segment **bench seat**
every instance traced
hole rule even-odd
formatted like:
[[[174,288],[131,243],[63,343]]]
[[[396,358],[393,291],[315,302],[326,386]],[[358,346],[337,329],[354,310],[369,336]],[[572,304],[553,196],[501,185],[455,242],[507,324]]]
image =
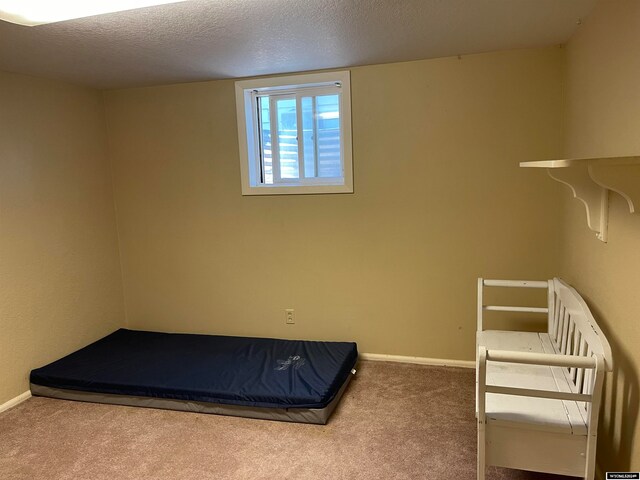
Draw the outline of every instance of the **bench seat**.
[[[528,424],[528,428],[577,435],[587,435],[586,419],[580,414],[580,403],[573,401],[508,395],[489,393],[486,398],[486,412],[487,422],[507,426],[516,426],[516,424]],[[555,391],[570,391],[568,382],[558,367],[491,362],[487,366],[487,383],[498,386]],[[489,350],[505,350],[538,353],[555,353],[544,348],[550,336],[546,333],[507,331],[478,331],[478,345],[483,346]]]

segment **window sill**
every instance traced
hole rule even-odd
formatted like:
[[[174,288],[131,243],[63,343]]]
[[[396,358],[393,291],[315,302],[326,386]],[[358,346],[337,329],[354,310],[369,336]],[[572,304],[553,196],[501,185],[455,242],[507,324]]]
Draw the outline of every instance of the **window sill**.
[[[242,196],[265,195],[293,195],[316,194],[336,194],[353,193],[353,187],[350,185],[293,185],[281,184],[277,186],[252,186],[242,185]]]

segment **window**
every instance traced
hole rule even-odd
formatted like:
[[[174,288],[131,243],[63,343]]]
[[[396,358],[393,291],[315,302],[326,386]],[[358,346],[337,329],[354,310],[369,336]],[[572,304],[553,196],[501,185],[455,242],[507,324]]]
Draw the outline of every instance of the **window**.
[[[335,193],[353,193],[351,150],[350,80],[349,71],[336,72],[250,80],[236,82],[236,95],[243,195]]]

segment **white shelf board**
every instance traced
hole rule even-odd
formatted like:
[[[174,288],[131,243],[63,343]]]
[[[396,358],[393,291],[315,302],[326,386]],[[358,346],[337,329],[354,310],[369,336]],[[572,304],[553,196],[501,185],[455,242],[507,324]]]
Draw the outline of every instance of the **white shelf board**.
[[[600,240],[607,242],[608,202],[609,190],[619,194],[626,200],[630,213],[635,213],[640,205],[640,156],[618,156],[616,157],[601,157],[566,159],[557,159],[521,162],[520,166],[526,168],[546,168],[549,175],[555,180],[568,186],[575,197],[583,203],[586,209],[587,223],[590,229],[594,231]]]
[[[539,168],[565,168],[574,166],[587,165],[612,166],[617,166],[640,165],[640,156],[619,156],[617,157],[594,157],[586,158],[564,159],[558,159],[520,162],[520,167]]]

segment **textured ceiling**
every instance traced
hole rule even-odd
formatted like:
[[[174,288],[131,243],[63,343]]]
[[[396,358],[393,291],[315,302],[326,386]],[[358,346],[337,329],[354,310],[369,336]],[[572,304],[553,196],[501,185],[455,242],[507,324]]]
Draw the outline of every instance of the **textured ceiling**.
[[[184,2],[33,27],[20,26],[0,21],[0,70],[24,73],[65,80],[100,88],[111,88],[249,76],[421,59],[508,49],[546,46],[565,42],[578,27],[578,19],[586,17],[597,0],[193,0]]]

